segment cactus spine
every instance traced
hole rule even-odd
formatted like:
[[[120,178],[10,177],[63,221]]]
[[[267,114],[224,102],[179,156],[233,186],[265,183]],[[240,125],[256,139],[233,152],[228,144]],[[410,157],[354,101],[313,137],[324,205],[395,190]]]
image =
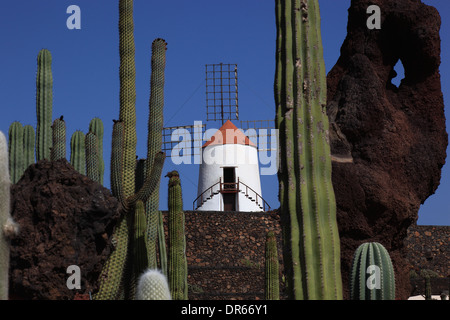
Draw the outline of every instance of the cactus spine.
[[[39,52],[37,60],[38,66],[36,84],[36,112],[37,116],[36,143],[36,157],[37,161],[45,159],[50,160],[50,149],[52,145],[51,124],[52,126],[52,108],[53,98],[52,94],[53,86],[53,80],[51,67],[52,61],[51,53],[47,49],[43,49]]]
[[[103,157],[103,141],[104,129],[103,122],[98,118],[93,118],[90,123],[89,126],[89,132],[90,132],[94,133],[97,138],[97,143],[98,165],[98,171],[99,178],[95,180],[97,181],[101,184],[103,184],[104,178],[104,169],[105,167]]]
[[[181,186],[179,175],[177,171],[172,171],[166,175],[169,179],[168,209],[169,211],[168,216],[169,245],[168,266],[169,285],[172,298],[175,300],[187,300],[188,296],[187,279],[187,268],[185,235],[184,222],[184,217],[182,197]]]
[[[276,69],[274,86],[276,107],[276,126],[279,131],[280,150],[279,193],[284,243],[286,247],[285,262],[288,293],[292,299],[342,299],[342,284],[340,266],[340,246],[336,215],[336,207],[331,177],[331,160],[328,133],[329,124],[326,112],[326,78],[320,27],[320,17],[318,0],[276,0],[276,25],[277,29],[276,52]]]
[[[65,121],[60,118],[54,120],[52,127],[52,140],[51,157],[51,161],[56,161],[60,159],[66,159],[66,128]]]
[[[166,277],[160,272],[156,270],[149,270],[144,273],[140,277],[138,285],[137,290],[136,300],[171,300],[171,297]]]
[[[111,165],[112,170],[118,170],[118,172],[111,172],[111,187],[114,195],[120,200],[124,214],[114,235],[117,246],[110,256],[100,275],[100,285],[99,292],[95,295],[94,299],[116,299],[122,297],[135,297],[133,284],[129,289],[123,287],[124,279],[135,279],[136,275],[130,276],[129,272],[134,272],[133,264],[139,263],[134,258],[126,259],[133,256],[128,249],[128,240],[135,231],[132,222],[136,203],[140,200],[145,203],[158,187],[165,158],[165,154],[159,150],[155,151],[148,150],[148,154],[152,155],[153,161],[148,160],[144,181],[140,189],[136,190],[136,146],[137,142],[136,131],[136,114],[135,105],[136,97],[135,86],[134,37],[133,32],[134,28],[133,21],[133,0],[119,0],[119,35],[120,67],[119,71],[120,79],[120,104],[119,121],[116,121],[113,130]],[[120,141],[114,141],[115,137]],[[149,136],[151,135],[149,127]]]
[[[276,238],[274,232],[270,231],[267,235],[266,239],[265,250],[265,300],[280,300],[279,289],[279,266],[277,244]]]
[[[81,131],[77,130],[72,135],[70,144],[71,150],[71,155],[70,162],[73,167],[80,173],[84,175],[86,174],[85,163],[85,134]]]
[[[23,146],[24,138],[24,128],[20,122],[15,121],[10,125],[8,134],[9,138],[9,172],[11,180],[13,184],[17,183],[22,176],[24,172],[25,168],[24,157],[24,144]]]
[[[395,279],[393,267],[389,254],[382,244],[375,242],[361,244],[355,252],[352,264],[350,280],[350,295],[352,300],[395,300]]]

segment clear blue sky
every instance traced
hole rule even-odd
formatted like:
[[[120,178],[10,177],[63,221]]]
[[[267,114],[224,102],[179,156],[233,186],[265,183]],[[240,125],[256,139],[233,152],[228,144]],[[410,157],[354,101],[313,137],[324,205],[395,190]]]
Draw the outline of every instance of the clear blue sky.
[[[169,1],[135,0],[135,21],[138,156],[145,157],[146,151],[151,44],[154,38],[161,37],[168,41],[165,95],[165,126],[192,125],[196,119],[207,123],[207,128],[219,128],[219,123],[206,122],[205,91],[205,64],[220,63],[238,63],[240,120],[274,119],[273,84],[275,65],[275,29],[274,0],[177,0]],[[105,169],[105,185],[109,187],[109,169],[112,122],[119,114],[118,0],[18,0],[0,2],[0,30],[2,46],[0,53],[0,97],[1,105],[0,130],[7,134],[10,122],[17,121],[36,126],[35,96],[36,57],[40,49],[48,48],[54,57],[52,66],[54,82],[53,101],[53,119],[63,115],[67,126],[67,142],[75,129],[87,132],[89,121],[95,117],[101,117],[105,126],[104,149]],[[320,0],[325,63],[328,72],[338,59],[341,45],[346,35],[348,0]],[[448,165],[443,168],[441,184],[435,195],[431,196],[419,211],[419,224],[450,225],[450,173]],[[446,0],[427,0],[423,2],[435,6],[441,13],[442,60],[441,69],[443,97],[447,103],[450,99],[450,2]],[[198,165],[175,165],[167,158],[164,171],[178,170],[181,175],[185,210],[190,210],[197,193]],[[262,176],[262,196],[275,208],[279,206],[277,176]],[[66,26],[67,15],[66,10],[69,5],[78,5],[81,9],[81,30],[69,30]],[[162,177],[160,209],[167,209],[167,178]]]

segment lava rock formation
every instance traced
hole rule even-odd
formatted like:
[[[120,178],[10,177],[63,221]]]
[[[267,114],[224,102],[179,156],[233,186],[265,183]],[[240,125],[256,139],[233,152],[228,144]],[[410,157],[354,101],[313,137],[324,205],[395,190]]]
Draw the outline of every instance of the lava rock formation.
[[[343,284],[348,284],[349,271],[354,251],[362,242],[377,241],[383,244],[390,253],[396,273],[396,299],[407,299],[410,293],[409,264],[405,256],[404,240],[409,226],[417,221],[419,206],[438,188],[441,171],[446,159],[447,135],[445,125],[444,106],[439,73],[440,57],[440,17],[437,10],[416,0],[352,0],[348,13],[347,36],[341,48],[341,56],[327,76],[328,94],[327,108],[330,121],[330,140],[333,157],[333,180],[336,196],[341,245]],[[366,13],[368,6],[375,4],[381,9],[381,29],[368,29],[366,22],[370,14]],[[397,88],[391,81],[395,74],[394,65],[400,60],[405,68],[405,77]],[[348,298],[348,288],[345,288],[344,297]]]
[[[114,226],[120,215],[118,202],[111,194],[109,190],[76,171],[67,161],[65,159],[52,162],[43,160],[29,167],[17,184],[12,186],[12,216],[20,226],[19,235],[11,242],[10,291],[10,299],[68,300],[80,296],[87,296],[97,290],[97,282],[101,269],[111,250],[110,240]],[[72,273],[67,273],[67,268],[71,265],[79,266],[81,275],[81,289],[69,290],[66,283]]]

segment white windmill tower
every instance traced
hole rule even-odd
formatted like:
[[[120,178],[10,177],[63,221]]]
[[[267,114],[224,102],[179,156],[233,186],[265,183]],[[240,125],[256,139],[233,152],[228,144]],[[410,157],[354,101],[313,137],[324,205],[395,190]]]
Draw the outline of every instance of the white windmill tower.
[[[198,124],[163,128],[163,150],[177,157],[184,154],[177,159],[194,157],[194,163],[199,163],[198,196],[193,202],[193,209],[201,211],[270,211],[271,209],[267,202],[262,198],[259,161],[258,157],[260,151],[271,151],[267,138],[272,136],[264,132],[261,140],[261,133],[271,129],[270,124],[274,120],[259,120],[241,121],[241,127],[245,127],[246,135],[230,121],[239,119],[237,64],[206,64],[206,116],[208,122],[220,122],[221,129],[208,129],[215,133],[208,141],[205,124]],[[174,140],[174,132],[178,132]],[[177,140],[183,135],[182,141]],[[195,161],[200,158],[200,162]]]
[[[198,197],[196,201],[197,210],[204,211],[265,211],[269,209],[261,194],[261,187],[257,146],[240,130],[229,120],[202,146],[202,163],[200,164],[198,186]]]

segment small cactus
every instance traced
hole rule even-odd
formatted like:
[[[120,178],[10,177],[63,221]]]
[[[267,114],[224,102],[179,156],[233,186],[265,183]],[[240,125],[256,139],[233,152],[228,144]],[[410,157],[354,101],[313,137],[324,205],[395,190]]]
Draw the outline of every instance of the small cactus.
[[[275,235],[273,231],[267,233],[265,249],[265,300],[280,300],[279,287],[279,267],[278,256],[277,243]]]
[[[350,295],[352,300],[395,300],[395,279],[393,267],[389,254],[382,244],[375,242],[369,242],[360,245],[355,252],[351,269],[350,286]],[[376,282],[374,285],[373,280]]]
[[[150,269],[142,274],[139,280],[137,289],[136,300],[171,300],[170,292],[167,280],[165,276],[157,270]]]

